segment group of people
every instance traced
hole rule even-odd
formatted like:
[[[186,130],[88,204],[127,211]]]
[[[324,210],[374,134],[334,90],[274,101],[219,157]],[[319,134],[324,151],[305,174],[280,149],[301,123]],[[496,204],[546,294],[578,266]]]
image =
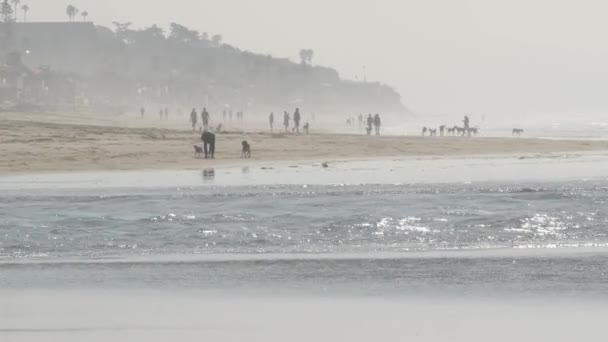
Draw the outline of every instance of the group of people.
[[[168,107],[164,107],[163,109],[162,106],[159,110],[159,116],[160,120],[168,120],[169,118],[169,114],[170,112]],[[139,111],[140,117],[141,119],[145,119],[146,109],[145,107],[141,107]]]
[[[225,123],[227,120],[232,121],[233,119],[233,117],[236,113],[236,120],[239,121],[243,121],[244,119],[244,113],[243,111],[239,111],[235,113],[234,112],[232,109],[224,109],[222,114],[223,120]]]
[[[372,114],[369,114],[366,120],[366,129],[367,135],[371,135],[372,131],[376,131],[375,132],[376,135],[380,135],[381,119],[379,114],[372,116]],[[361,113],[359,116],[359,125],[362,126],[363,122],[363,116]]]
[[[209,125],[211,117],[209,113],[205,107],[201,112],[201,116],[202,126],[203,130],[209,130]],[[193,108],[191,113],[190,116],[190,121],[192,126],[192,130],[195,131],[197,127],[198,121],[198,116],[197,112],[195,108]]]
[[[363,114],[359,114],[358,119],[358,123],[359,129],[365,128],[367,135],[371,135],[374,131],[376,135],[380,135],[380,129],[382,122],[381,118],[379,114],[374,115],[370,114],[365,118]],[[346,122],[346,124],[353,127],[356,123],[355,117],[351,116],[350,115]]]
[[[300,132],[301,119],[301,114],[299,108],[296,109],[293,115],[293,119],[294,125],[291,131],[299,134]],[[287,111],[284,111],[283,120],[283,124],[285,132],[289,132],[290,128],[290,123],[292,119],[290,115]],[[273,111],[269,116],[269,123],[271,131],[275,130],[274,129],[274,123],[275,119]],[[308,135],[310,126],[307,121],[302,127],[307,135]]]

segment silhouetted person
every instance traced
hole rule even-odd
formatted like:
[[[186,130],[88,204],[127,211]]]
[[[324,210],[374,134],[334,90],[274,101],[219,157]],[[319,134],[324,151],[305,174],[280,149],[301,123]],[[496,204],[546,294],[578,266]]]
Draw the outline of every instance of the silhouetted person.
[[[370,135],[372,131],[372,128],[374,120],[371,113],[370,115],[369,113],[367,120],[367,135]]]
[[[203,142],[203,146],[205,157],[205,159],[214,158],[215,146],[215,134],[207,130],[204,130],[202,135],[201,138]]]
[[[273,129],[274,119],[274,115],[272,112],[269,117],[269,123],[271,131],[272,133]]]
[[[380,135],[381,119],[379,114],[376,114],[374,118],[374,124],[376,135]]]
[[[145,113],[145,109],[146,108],[142,107],[140,109],[140,118],[143,119],[144,119]]]
[[[204,130],[209,128],[210,115],[207,111],[206,108],[204,108],[201,114],[201,116]]]
[[[296,108],[294,115],[294,128],[296,132],[296,133],[300,133],[299,128],[300,128],[300,124],[301,116],[299,110],[299,108]]]
[[[223,122],[226,122],[227,116],[227,112],[225,108],[223,111]]]
[[[232,121],[233,119],[233,111],[231,108],[229,111],[229,120]]]
[[[363,115],[361,114],[360,113],[358,117],[358,122],[359,128],[360,130],[363,126]]]
[[[287,111],[285,111],[284,114],[284,119],[283,123],[285,128],[285,131],[288,132],[289,130],[290,117]]]
[[[464,131],[469,137],[471,136],[471,132],[469,128],[470,128],[470,121],[468,117],[469,116],[465,116],[463,121],[464,127]]]
[[[160,120],[163,120],[164,114],[164,110],[161,108],[159,112]]]
[[[164,114],[165,120],[168,120],[169,114],[169,109],[167,108],[164,109]]]
[[[198,117],[197,113],[195,109],[193,109],[190,115],[190,119],[193,131],[197,130],[196,129]]]

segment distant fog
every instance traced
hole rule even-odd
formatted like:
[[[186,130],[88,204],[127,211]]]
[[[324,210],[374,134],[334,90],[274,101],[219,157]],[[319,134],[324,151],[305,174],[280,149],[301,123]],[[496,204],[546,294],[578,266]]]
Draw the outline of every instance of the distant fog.
[[[509,115],[515,113],[530,115],[570,116],[577,114],[602,114],[608,109],[608,100],[604,94],[605,80],[608,73],[608,47],[605,43],[608,27],[604,17],[608,9],[608,2],[599,0],[417,0],[400,1],[390,0],[316,0],[300,1],[278,0],[176,0],[169,2],[157,0],[72,0],[75,6],[89,11],[91,19],[106,25],[113,20],[132,21],[139,27],[157,23],[165,25],[172,21],[178,21],[198,30],[222,34],[227,42],[247,49],[296,59],[300,48],[315,48],[316,62],[337,68],[344,77],[362,78],[365,70],[366,78],[394,85],[403,95],[404,103],[420,114],[465,114]],[[31,20],[64,20],[66,1],[29,0]]]

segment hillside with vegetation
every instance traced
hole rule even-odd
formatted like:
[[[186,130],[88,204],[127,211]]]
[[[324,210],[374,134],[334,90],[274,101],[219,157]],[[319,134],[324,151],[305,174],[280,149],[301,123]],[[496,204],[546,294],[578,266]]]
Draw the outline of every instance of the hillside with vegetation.
[[[0,97],[4,100],[37,104],[42,107],[69,106],[98,108],[111,107],[125,110],[145,104],[161,104],[189,106],[230,107],[241,110],[258,111],[289,109],[298,106],[322,113],[405,112],[399,94],[391,87],[378,83],[343,80],[335,69],[314,65],[314,51],[302,49],[299,62],[245,51],[224,42],[221,36],[199,32],[173,22],[166,31],[156,25],[142,29],[134,29],[131,23],[115,23],[111,28],[95,25],[90,22],[75,20],[78,9],[68,7],[67,12],[70,21],[61,23],[41,23],[18,21],[6,16],[0,26],[0,88]]]

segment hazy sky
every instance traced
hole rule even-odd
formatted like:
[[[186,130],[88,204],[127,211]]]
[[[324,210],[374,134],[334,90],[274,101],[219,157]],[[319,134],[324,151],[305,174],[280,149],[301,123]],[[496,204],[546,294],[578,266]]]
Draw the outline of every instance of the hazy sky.
[[[300,48],[313,48],[316,53],[315,62],[337,68],[344,78],[361,77],[366,65],[367,79],[394,85],[402,94],[404,103],[418,113],[442,114],[483,113],[487,115],[512,113],[525,114],[597,114],[608,112],[608,0],[278,0],[21,0],[30,4],[29,20],[65,20],[65,6],[70,3],[90,12],[90,19],[108,26],[112,20],[133,22],[137,28],[157,23],[165,27],[173,20],[200,31],[222,34],[226,42],[244,49],[296,59]]]

